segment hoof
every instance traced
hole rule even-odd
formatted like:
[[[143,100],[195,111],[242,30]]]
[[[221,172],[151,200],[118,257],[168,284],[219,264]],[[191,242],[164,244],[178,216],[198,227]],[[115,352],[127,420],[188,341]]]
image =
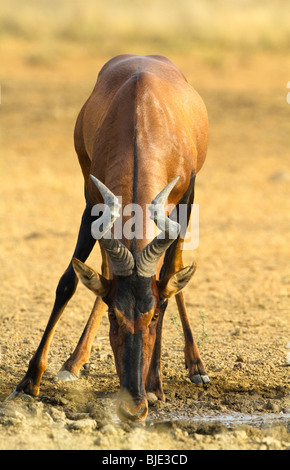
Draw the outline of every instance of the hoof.
[[[71,372],[64,370],[60,370],[62,371],[59,371],[56,377],[56,380],[59,381],[64,382],[68,382],[78,380],[78,377],[74,374]]]
[[[190,377],[191,382],[192,382],[198,386],[202,386],[207,384],[211,381],[210,380],[208,376],[209,375],[205,375],[195,374],[191,376]]]

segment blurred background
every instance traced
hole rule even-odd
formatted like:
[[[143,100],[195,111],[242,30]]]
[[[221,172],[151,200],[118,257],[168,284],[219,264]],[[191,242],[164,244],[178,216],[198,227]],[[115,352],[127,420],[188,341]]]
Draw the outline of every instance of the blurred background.
[[[77,180],[75,187],[81,186],[81,174],[78,170],[72,142],[73,127],[79,110],[93,88],[99,70],[106,61],[119,53],[162,54],[174,61],[205,100],[209,114],[211,134],[208,162],[204,171],[213,171],[212,178],[218,178],[217,166],[224,162],[227,171],[237,171],[241,178],[258,178],[259,169],[255,170],[256,159],[260,159],[263,171],[272,172],[285,179],[289,166],[288,147],[290,105],[286,103],[287,84],[290,79],[289,51],[290,43],[290,3],[286,0],[194,0],[132,0],[85,0],[14,0],[6,1],[0,0],[1,95],[0,122],[1,164],[2,192],[9,178],[18,178],[14,194],[24,185],[30,191],[24,195],[34,201],[35,193],[39,195],[44,177],[46,186],[70,192],[69,185],[72,173]],[[223,176],[219,181],[219,192],[225,184],[233,183]],[[28,232],[31,228],[22,226],[21,234]],[[53,203],[50,210],[58,210]],[[204,175],[202,185],[208,180]],[[18,230],[18,222],[13,230]]]
[[[15,347],[13,353],[23,360],[22,333],[31,325],[30,337],[38,341],[40,331],[35,331],[35,321],[43,328],[50,310],[56,285],[72,254],[84,205],[82,176],[73,146],[73,129],[79,111],[94,86],[99,70],[108,59],[121,53],[160,54],[167,56],[178,66],[203,98],[208,109],[210,125],[210,142],[207,160],[197,179],[196,203],[200,204],[200,244],[194,254],[186,253],[186,261],[198,260],[198,269],[194,282],[198,295],[187,292],[191,315],[195,318],[196,312],[202,309],[206,314],[207,326],[217,346],[219,339],[216,318],[220,314],[225,336],[233,317],[243,325],[250,325],[255,321],[255,338],[275,319],[289,329],[289,229],[290,225],[289,186],[290,176],[289,139],[290,106],[287,102],[287,84],[290,79],[290,0],[8,0],[0,0],[0,74],[1,94],[0,117],[0,216],[1,220],[0,283],[2,326],[1,340],[13,338]],[[79,300],[72,303],[67,317],[70,322],[69,345],[78,339],[93,298],[80,287]],[[96,259],[90,263],[98,269]]]

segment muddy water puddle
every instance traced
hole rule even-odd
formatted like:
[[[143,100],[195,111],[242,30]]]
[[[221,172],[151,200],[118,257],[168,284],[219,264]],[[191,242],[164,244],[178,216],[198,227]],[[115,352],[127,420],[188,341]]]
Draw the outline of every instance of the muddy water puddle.
[[[215,413],[189,414],[172,411],[174,412],[168,413],[152,412],[148,415],[147,420],[149,425],[153,426],[157,424],[161,424],[168,425],[173,423],[180,424],[185,426],[190,425],[199,426],[203,427],[205,425],[209,426],[214,425],[222,426],[230,430],[242,425],[247,425],[262,429],[280,424],[286,426],[286,428],[290,428],[290,413],[260,413],[250,414],[232,411],[233,412]]]

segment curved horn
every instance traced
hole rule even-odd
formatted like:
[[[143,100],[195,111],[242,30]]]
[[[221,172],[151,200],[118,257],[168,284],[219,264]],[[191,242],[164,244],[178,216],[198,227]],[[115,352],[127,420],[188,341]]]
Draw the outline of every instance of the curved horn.
[[[105,208],[102,216],[92,223],[91,230],[92,236],[99,241],[100,245],[105,249],[111,260],[113,265],[113,270],[116,275],[125,276],[131,275],[134,267],[134,260],[130,251],[119,241],[113,238],[104,238],[108,233],[115,221],[119,217],[119,213],[121,206],[116,196],[100,181],[92,175],[90,175],[91,179],[99,190],[104,200]],[[100,227],[103,226],[102,232],[100,232]]]
[[[137,271],[139,276],[150,277],[154,275],[156,271],[157,265],[161,257],[167,249],[179,235],[181,229],[180,224],[170,219],[166,214],[163,207],[169,195],[179,178],[178,176],[166,186],[155,198],[149,207],[151,213],[150,217],[161,231],[161,233],[152,240],[140,253],[137,259]]]

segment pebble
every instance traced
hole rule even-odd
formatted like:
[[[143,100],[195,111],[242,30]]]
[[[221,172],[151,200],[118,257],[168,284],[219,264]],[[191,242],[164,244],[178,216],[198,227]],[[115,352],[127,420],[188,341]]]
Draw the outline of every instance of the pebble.
[[[240,355],[239,354],[236,358],[236,362],[240,363],[244,363],[244,358]]]
[[[280,412],[280,408],[279,405],[278,405],[274,403],[269,400],[268,400],[265,406],[266,409],[274,412]]]
[[[155,404],[158,400],[157,396],[153,393],[152,392],[148,392],[147,394],[147,398],[149,406],[151,406]]]
[[[289,181],[290,177],[290,175],[288,172],[281,170],[278,171],[273,173],[269,176],[269,181]]]

